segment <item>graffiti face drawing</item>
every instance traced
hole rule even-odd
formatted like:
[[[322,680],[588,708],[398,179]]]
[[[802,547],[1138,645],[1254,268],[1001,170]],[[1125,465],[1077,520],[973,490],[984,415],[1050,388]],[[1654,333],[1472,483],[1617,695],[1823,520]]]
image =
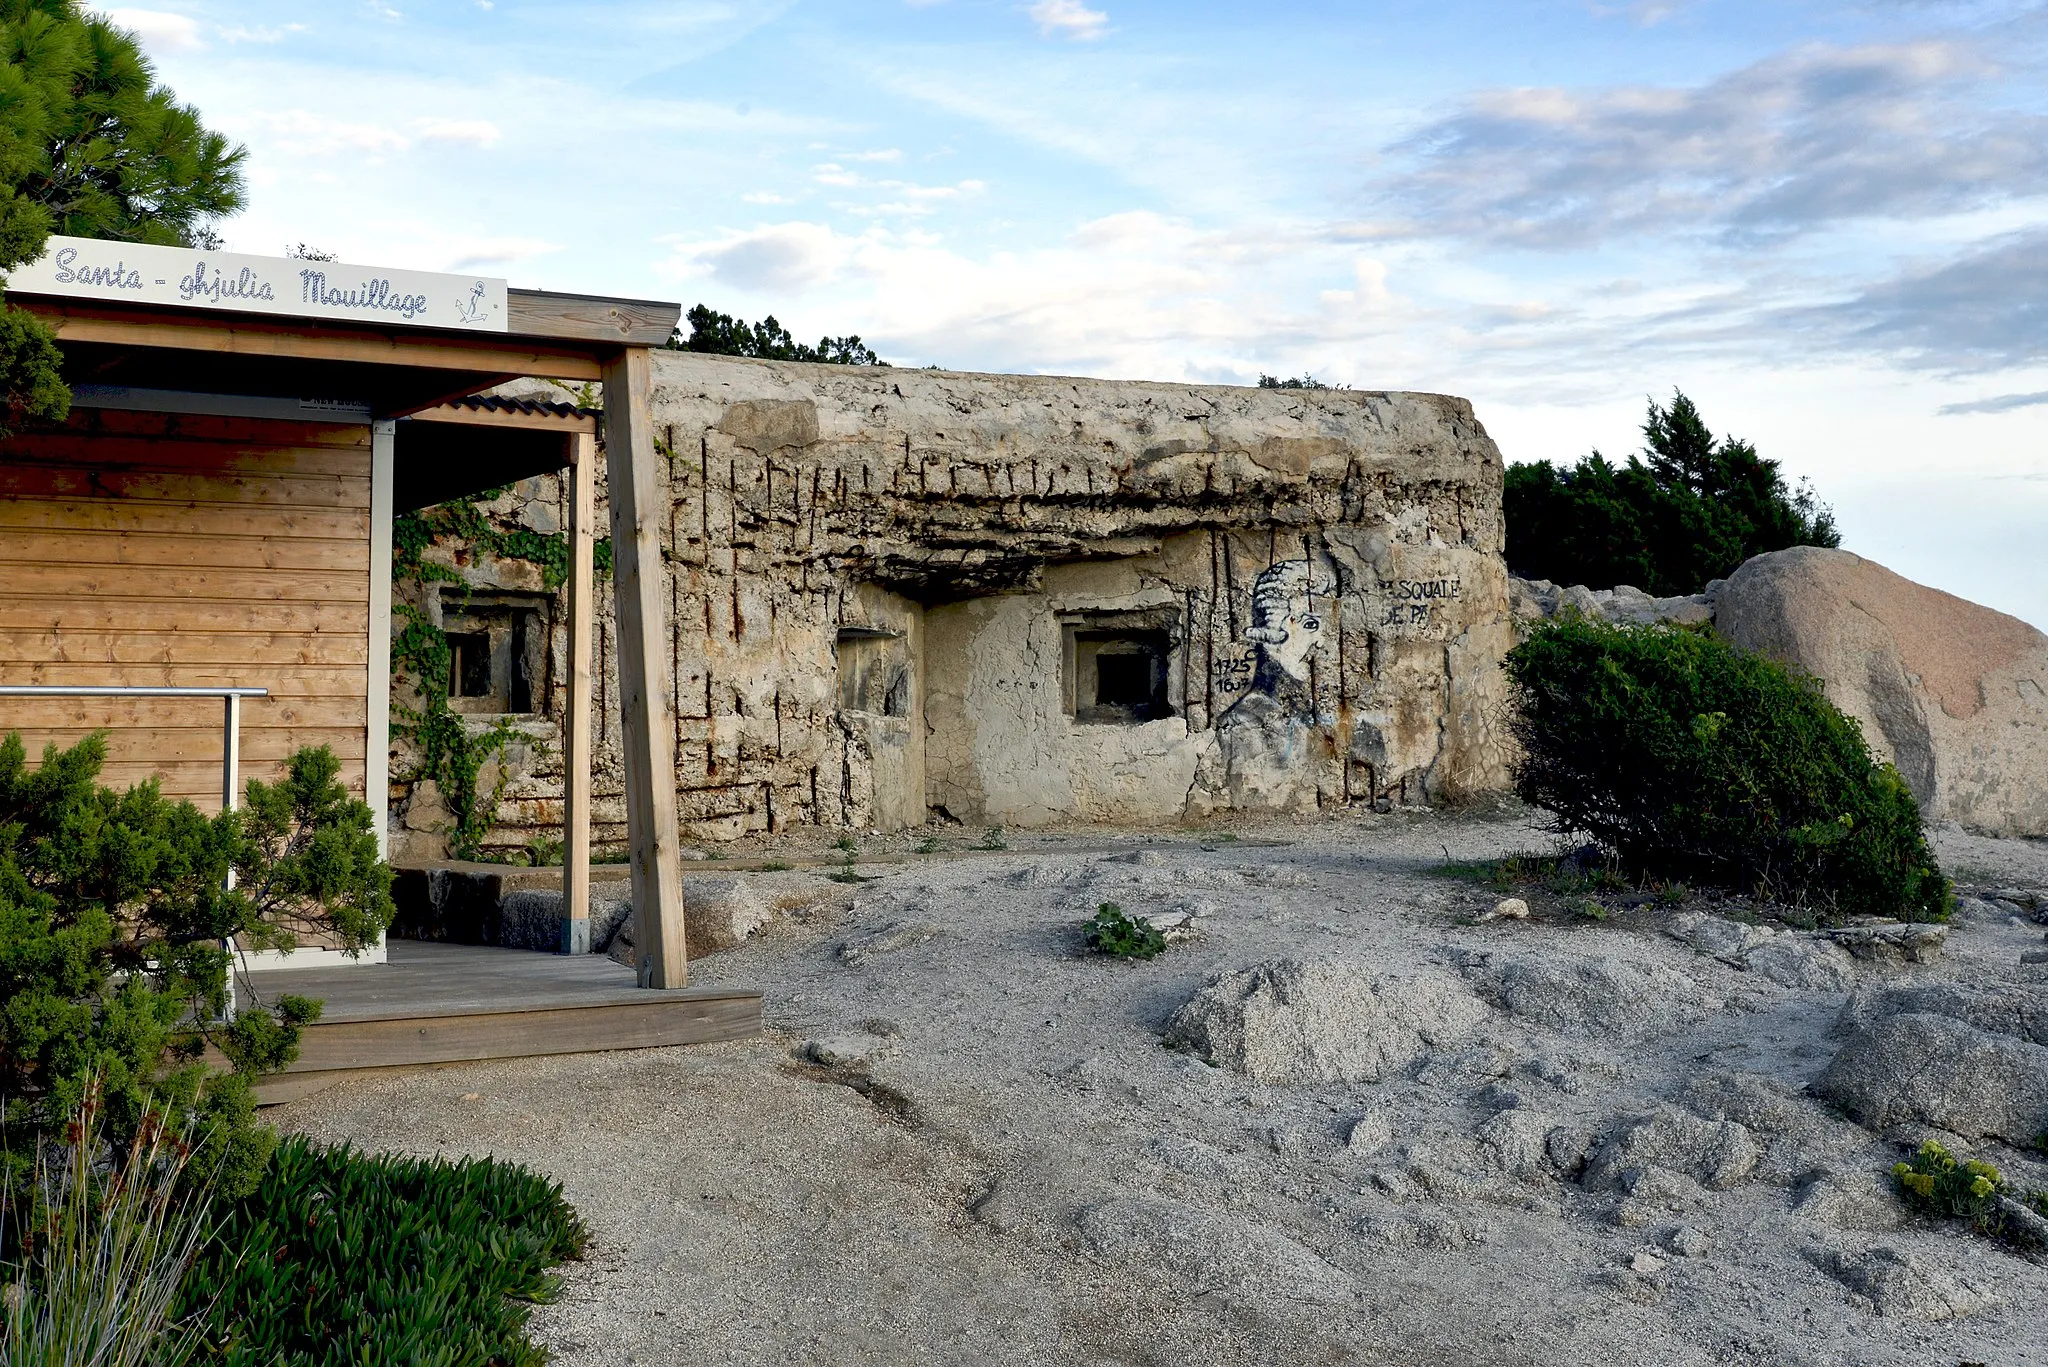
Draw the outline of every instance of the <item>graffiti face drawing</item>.
[[[1252,590],[1252,624],[1243,635],[1258,648],[1260,659],[1253,687],[1270,692],[1279,684],[1279,676],[1304,684],[1309,677],[1309,659],[1321,648],[1325,634],[1325,612],[1335,592],[1335,582],[1305,559],[1276,562],[1257,577]]]
[[[1217,720],[1220,781],[1234,806],[1276,810],[1313,809],[1316,801],[1316,758],[1322,730],[1310,684],[1311,660],[1324,643],[1329,613],[1335,610],[1336,583],[1330,573],[1304,558],[1275,563],[1258,575],[1251,592],[1251,623],[1243,635],[1257,650],[1249,688]]]

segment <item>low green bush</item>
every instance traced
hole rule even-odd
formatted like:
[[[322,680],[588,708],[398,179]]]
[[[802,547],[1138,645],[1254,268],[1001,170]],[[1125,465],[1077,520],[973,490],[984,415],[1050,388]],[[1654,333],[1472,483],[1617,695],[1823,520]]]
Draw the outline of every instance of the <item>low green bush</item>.
[[[1083,928],[1084,942],[1092,952],[1112,957],[1147,960],[1155,957],[1167,947],[1164,933],[1147,921],[1129,916],[1114,903],[1104,902]]]
[[[1610,626],[1569,615],[1544,624],[1506,657],[1516,708],[1511,725],[1520,750],[1514,782],[1522,799],[1553,812],[1563,828],[1591,836],[1638,876],[1751,891],[1835,915],[1872,914],[1919,921],[1946,919],[1954,896],[1927,843],[1916,801],[1894,769],[1874,760],[1858,726],[1827,700],[1816,680],[1694,629]]]
[[[1981,1160],[1959,1160],[1934,1140],[1925,1141],[1911,1160],[1896,1164],[1892,1171],[1895,1188],[1907,1205],[1922,1214],[1938,1218],[1967,1220],[1975,1233],[2027,1250],[2038,1248],[2038,1242],[2012,1218],[2001,1204],[2001,1198],[2014,1200],[2048,1219],[2048,1192],[2021,1193],[2012,1188],[1995,1165]]]
[[[154,780],[121,792],[99,786],[105,740],[97,733],[66,751],[49,746],[33,769],[18,734],[0,740],[0,1173],[22,1171],[42,1144],[71,1121],[94,1089],[107,1142],[124,1146],[158,1113],[191,1130],[201,1147],[192,1166],[228,1197],[250,1190],[261,1172],[273,1137],[255,1122],[249,1079],[285,1067],[296,1055],[299,1028],[317,1016],[318,1002],[281,995],[266,1008],[247,1004],[227,1020],[231,937],[249,948],[289,948],[300,933],[321,932],[352,952],[376,941],[391,919],[390,870],[377,855],[374,816],[339,783],[339,761],[326,748],[300,750],[279,783],[249,782],[243,808],[210,815],[163,797]],[[229,1064],[223,1070],[206,1062],[209,1047]]]
[[[588,1236],[557,1184],[517,1166],[490,1160],[447,1161],[361,1154],[347,1146],[321,1148],[297,1136],[281,1142],[260,1185],[245,1198],[216,1207],[217,1233],[185,1280],[181,1313],[194,1316],[213,1353],[204,1360],[230,1367],[348,1367],[369,1363],[430,1367],[539,1367],[546,1355],[524,1336],[530,1303],[551,1300],[560,1290],[551,1267],[582,1255]]]

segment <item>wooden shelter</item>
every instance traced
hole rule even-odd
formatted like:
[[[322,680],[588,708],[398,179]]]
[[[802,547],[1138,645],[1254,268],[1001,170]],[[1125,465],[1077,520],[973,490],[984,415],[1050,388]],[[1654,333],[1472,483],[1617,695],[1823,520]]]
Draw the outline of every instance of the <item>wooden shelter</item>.
[[[0,731],[21,730],[33,749],[109,729],[109,783],[160,775],[166,792],[206,806],[232,801],[241,776],[273,777],[298,747],[325,743],[342,759],[346,784],[382,817],[387,791],[393,514],[553,470],[567,470],[573,487],[571,660],[566,742],[565,904],[572,928],[587,913],[590,667],[596,456],[601,436],[608,486],[640,987],[678,989],[686,984],[656,453],[648,412],[649,349],[669,340],[678,305],[511,289],[503,281],[58,238],[43,259],[14,273],[7,295],[56,330],[75,404],[67,422],[24,429],[0,448]],[[507,380],[530,376],[603,383],[603,412],[474,397]]]

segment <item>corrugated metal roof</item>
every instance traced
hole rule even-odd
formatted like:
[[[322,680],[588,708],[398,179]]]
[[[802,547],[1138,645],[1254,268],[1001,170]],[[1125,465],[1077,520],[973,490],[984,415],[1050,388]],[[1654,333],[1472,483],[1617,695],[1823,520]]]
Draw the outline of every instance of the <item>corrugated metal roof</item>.
[[[479,394],[453,400],[443,406],[450,407],[465,407],[474,411],[513,412],[529,415],[567,418],[581,416],[600,417],[601,411],[583,408],[568,402],[544,402],[539,400],[490,394]]]

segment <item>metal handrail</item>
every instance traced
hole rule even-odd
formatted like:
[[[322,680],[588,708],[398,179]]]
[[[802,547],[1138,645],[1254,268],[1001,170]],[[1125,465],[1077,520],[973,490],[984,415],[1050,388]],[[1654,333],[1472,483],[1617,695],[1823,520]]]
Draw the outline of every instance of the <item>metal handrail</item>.
[[[232,810],[238,808],[239,768],[239,729],[242,698],[269,696],[266,688],[236,687],[160,687],[8,685],[0,687],[0,696],[153,697],[215,697],[224,699],[222,801],[225,808]]]

